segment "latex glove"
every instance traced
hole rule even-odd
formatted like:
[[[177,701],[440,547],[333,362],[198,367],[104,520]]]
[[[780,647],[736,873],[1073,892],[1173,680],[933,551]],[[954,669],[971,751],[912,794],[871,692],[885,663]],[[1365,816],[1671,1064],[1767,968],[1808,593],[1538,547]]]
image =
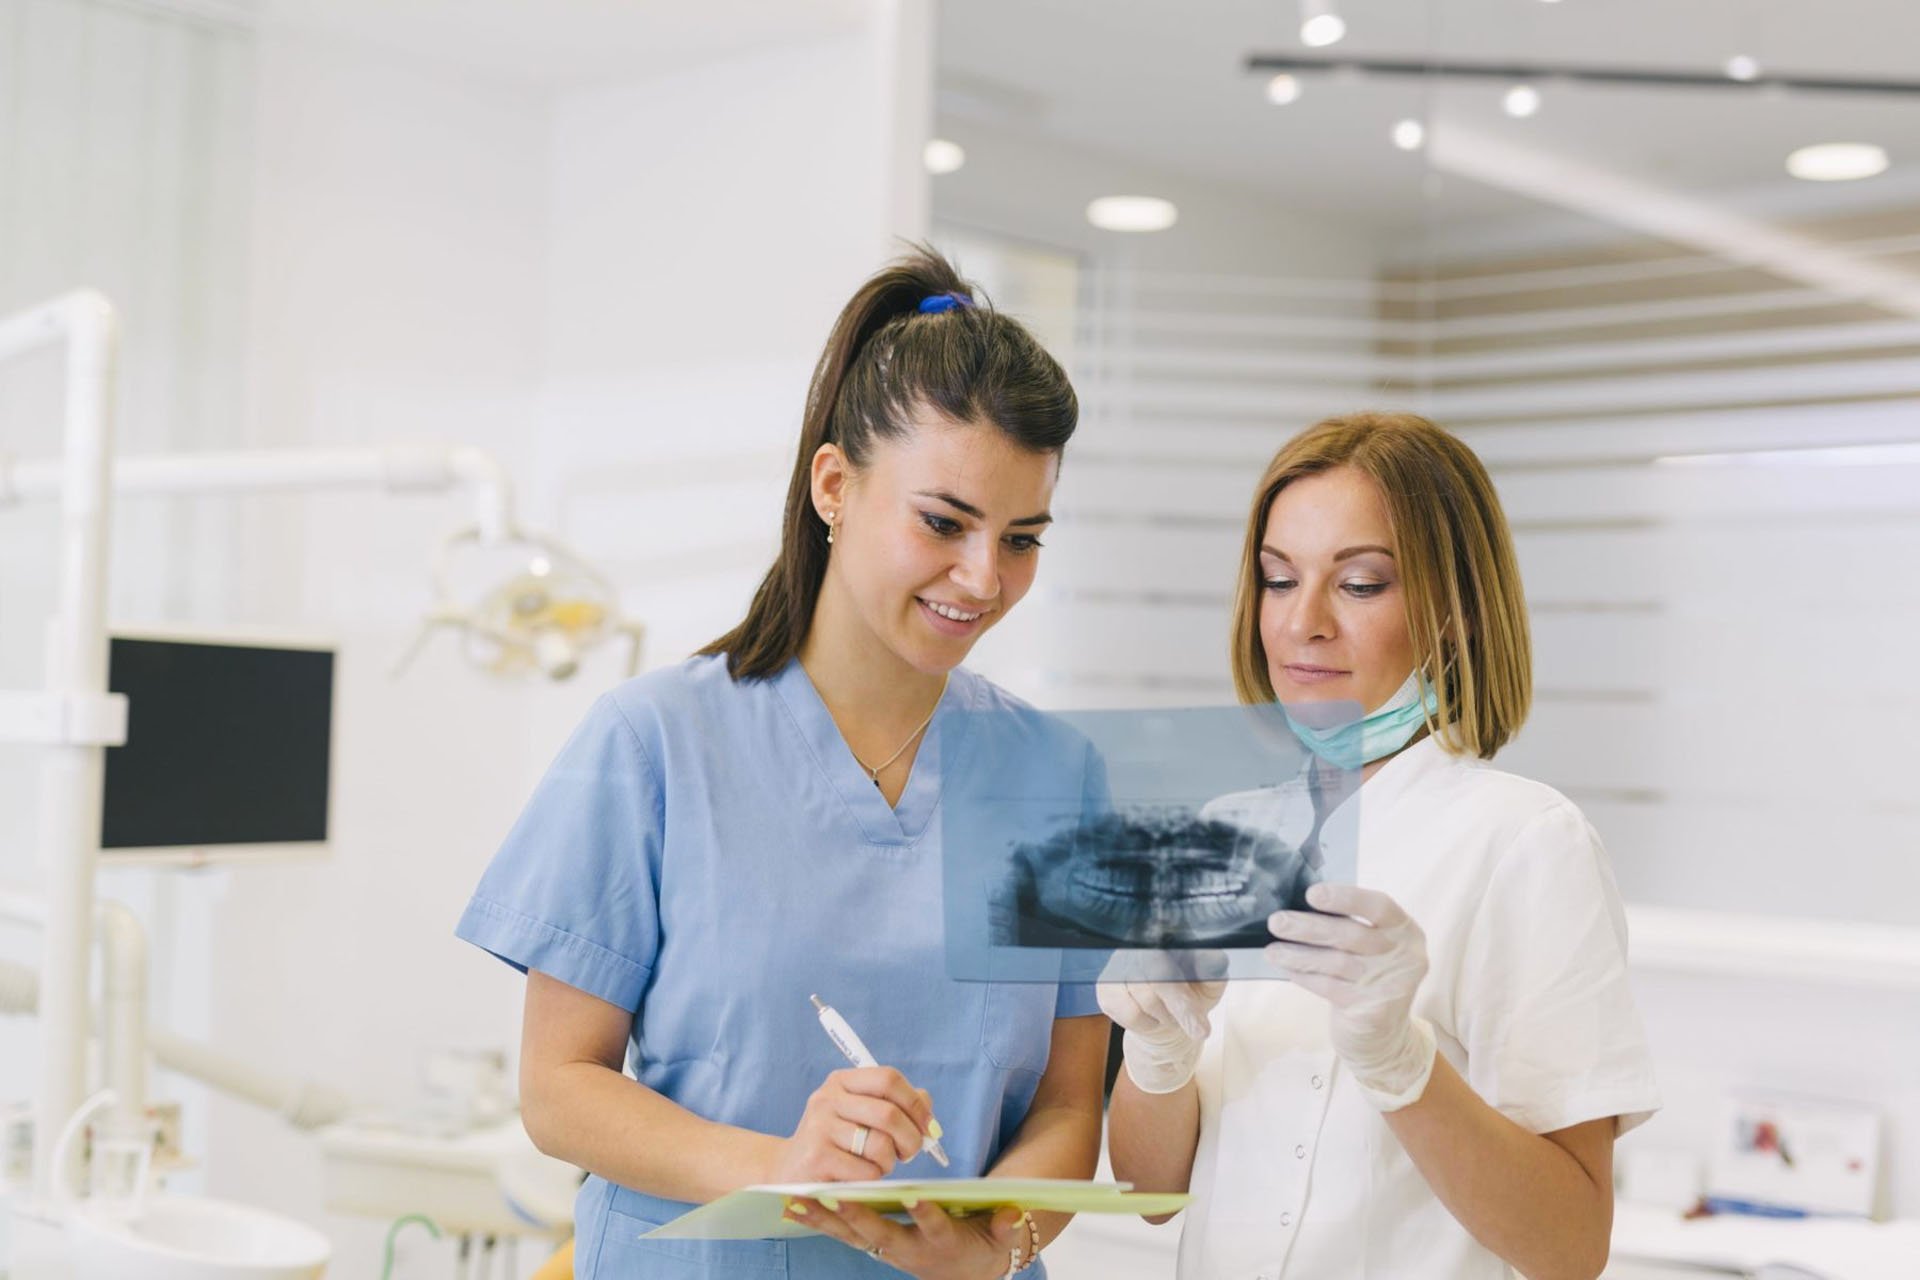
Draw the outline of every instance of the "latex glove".
[[[1284,910],[1269,917],[1269,928],[1277,940],[1266,948],[1267,958],[1300,986],[1326,998],[1331,1005],[1331,1032],[1334,1048],[1370,1102],[1381,1111],[1394,1111],[1419,1100],[1430,1078],[1437,1050],[1431,1025],[1410,1013],[1414,997],[1428,970],[1424,933],[1386,893],[1348,885],[1320,883],[1307,890],[1308,904],[1330,915]]]
[[[1218,980],[1190,982],[1107,982],[1096,986],[1101,1011],[1123,1028],[1123,1059],[1129,1076],[1144,1093],[1169,1094],[1183,1087],[1194,1073],[1203,1043],[1211,1031],[1209,1013],[1224,995],[1226,982]]]

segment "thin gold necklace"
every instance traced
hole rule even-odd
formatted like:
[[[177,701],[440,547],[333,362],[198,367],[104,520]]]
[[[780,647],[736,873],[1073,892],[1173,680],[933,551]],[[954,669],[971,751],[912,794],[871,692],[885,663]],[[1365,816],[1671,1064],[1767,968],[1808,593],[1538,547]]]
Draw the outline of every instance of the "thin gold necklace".
[[[948,677],[943,679],[940,693],[928,715],[912,732],[895,752],[877,766],[869,766],[855,754],[856,763],[867,773],[877,789],[880,785],[879,774],[896,761],[930,724],[937,711],[947,686]]]

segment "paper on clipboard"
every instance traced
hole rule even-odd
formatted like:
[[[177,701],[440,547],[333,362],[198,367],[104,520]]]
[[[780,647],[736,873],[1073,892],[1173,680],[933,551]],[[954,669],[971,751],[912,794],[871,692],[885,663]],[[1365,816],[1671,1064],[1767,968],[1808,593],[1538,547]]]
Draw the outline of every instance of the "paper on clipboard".
[[[936,1204],[955,1215],[1009,1206],[1042,1211],[1144,1215],[1169,1214],[1191,1202],[1189,1194],[1133,1192],[1129,1183],[1107,1183],[1066,1179],[973,1178],[917,1181],[812,1182],[748,1187],[697,1208],[644,1234],[643,1238],[722,1239],[784,1238],[820,1234],[811,1228],[782,1217],[787,1202],[795,1196],[864,1204],[881,1213],[903,1213],[902,1202],[909,1199]]]

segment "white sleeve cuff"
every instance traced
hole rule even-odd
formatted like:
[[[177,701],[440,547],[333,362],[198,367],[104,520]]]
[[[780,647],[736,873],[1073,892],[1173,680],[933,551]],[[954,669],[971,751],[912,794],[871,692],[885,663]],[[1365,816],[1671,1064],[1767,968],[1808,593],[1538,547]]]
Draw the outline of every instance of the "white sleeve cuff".
[[[1203,1044],[1177,1031],[1163,1038],[1148,1038],[1133,1030],[1127,1030],[1123,1037],[1123,1060],[1129,1077],[1143,1093],[1159,1095],[1176,1092],[1193,1078]]]
[[[1365,1075],[1355,1071],[1355,1080],[1367,1101],[1383,1114],[1396,1111],[1417,1102],[1428,1087],[1437,1055],[1437,1044],[1431,1024],[1426,1019],[1416,1016],[1409,1019],[1409,1033],[1402,1048],[1388,1064],[1371,1070]]]

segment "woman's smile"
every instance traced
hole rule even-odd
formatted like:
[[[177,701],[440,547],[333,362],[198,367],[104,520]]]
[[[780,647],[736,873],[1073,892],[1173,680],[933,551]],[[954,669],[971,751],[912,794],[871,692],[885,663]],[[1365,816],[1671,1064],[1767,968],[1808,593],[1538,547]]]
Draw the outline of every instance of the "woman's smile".
[[[991,609],[965,609],[960,606],[924,597],[914,597],[928,623],[940,634],[956,637],[965,637],[973,635],[991,613]]]

